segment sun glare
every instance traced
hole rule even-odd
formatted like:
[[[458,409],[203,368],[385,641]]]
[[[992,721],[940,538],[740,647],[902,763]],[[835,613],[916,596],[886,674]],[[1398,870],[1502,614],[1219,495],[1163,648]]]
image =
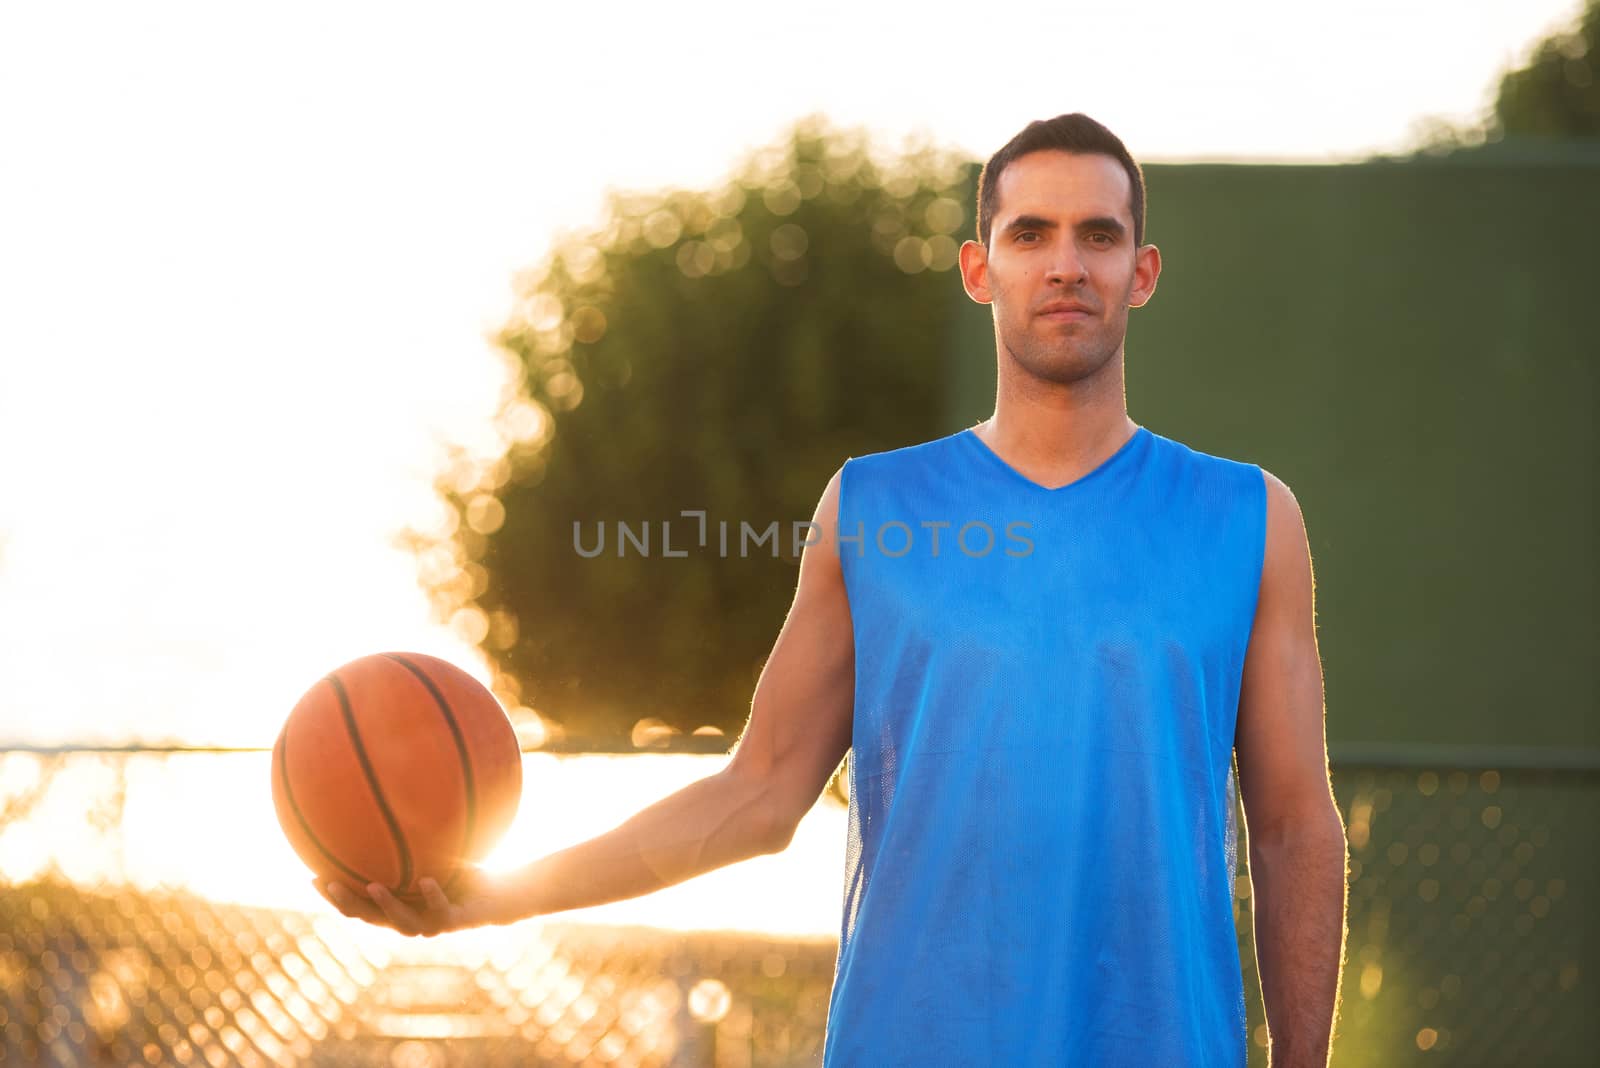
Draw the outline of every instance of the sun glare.
[[[269,786],[270,753],[77,756],[50,759],[13,752],[0,757],[0,810],[12,815],[0,829],[0,882],[21,883],[55,873],[79,885],[186,891],[216,902],[334,914],[310,885],[312,875],[294,854],[277,823]],[[644,898],[560,915],[559,921],[643,925],[682,930],[740,930],[828,937],[836,933],[843,862],[844,811],[824,801],[806,818],[787,852],[724,869]],[[524,764],[524,789],[517,818],[485,865],[503,871],[605,831],[645,806],[723,766],[724,757],[683,755],[571,756],[527,754]]]

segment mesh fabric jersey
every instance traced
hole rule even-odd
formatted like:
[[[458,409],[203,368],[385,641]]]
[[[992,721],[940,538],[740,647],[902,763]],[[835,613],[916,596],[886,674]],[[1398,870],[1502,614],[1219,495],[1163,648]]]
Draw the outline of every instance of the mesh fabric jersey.
[[[1064,488],[1045,488],[1012,469],[971,430],[908,448],[854,458],[842,470],[839,509],[840,554],[855,636],[856,674],[844,908],[825,1052],[828,1068],[900,1065],[1244,1065],[1246,1058],[1245,1008],[1232,910],[1235,851],[1232,751],[1242,671],[1259,588],[1265,544],[1265,488],[1260,467],[1208,455],[1140,427],[1107,461]]]

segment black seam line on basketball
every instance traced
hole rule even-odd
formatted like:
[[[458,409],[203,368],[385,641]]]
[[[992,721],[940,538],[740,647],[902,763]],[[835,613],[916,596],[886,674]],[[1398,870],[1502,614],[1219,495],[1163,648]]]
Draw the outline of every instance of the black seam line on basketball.
[[[326,860],[347,876],[359,887],[363,888],[373,881],[342,862],[321,840],[312,829],[295,799],[288,772],[286,741],[287,729],[286,727],[276,746],[281,785],[285,798],[301,831]]]
[[[470,757],[462,730],[447,701],[432,679],[416,665],[404,657],[396,654],[383,654],[388,658],[404,666],[426,687],[435,700],[453,736],[463,774],[466,802],[465,830],[462,857],[466,857],[474,842],[476,811],[475,782]]]
[[[350,740],[384,821],[389,828],[400,856],[401,870],[395,887],[404,887],[410,882],[412,871],[412,862],[408,845],[396,818],[388,805],[360,736],[348,695],[340,679],[333,673],[325,677],[335,689]]]

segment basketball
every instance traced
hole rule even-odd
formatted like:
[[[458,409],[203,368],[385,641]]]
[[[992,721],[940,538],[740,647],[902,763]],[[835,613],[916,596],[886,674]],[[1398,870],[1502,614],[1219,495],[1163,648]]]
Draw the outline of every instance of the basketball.
[[[494,696],[466,672],[438,658],[416,653],[380,653],[356,659],[318,680],[295,705],[274,745],[270,775],[277,817],[296,854],[324,881],[338,879],[362,894],[367,883],[382,883],[403,900],[420,902],[419,880],[432,876],[449,895],[460,868],[484,856],[507,829],[519,803],[522,778],[520,748],[510,721]]]

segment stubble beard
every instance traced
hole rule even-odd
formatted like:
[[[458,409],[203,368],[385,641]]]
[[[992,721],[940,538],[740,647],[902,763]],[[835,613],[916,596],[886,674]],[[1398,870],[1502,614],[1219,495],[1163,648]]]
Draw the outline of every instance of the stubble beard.
[[[1120,351],[1125,330],[1125,319],[1120,330],[1115,323],[1093,324],[1086,320],[1079,323],[1080,327],[1095,327],[1081,330],[1069,329],[1045,337],[1030,328],[1032,322],[1019,328],[1000,325],[1000,341],[1014,362],[1033,378],[1064,385],[1078,383],[1100,374],[1113,360]]]

